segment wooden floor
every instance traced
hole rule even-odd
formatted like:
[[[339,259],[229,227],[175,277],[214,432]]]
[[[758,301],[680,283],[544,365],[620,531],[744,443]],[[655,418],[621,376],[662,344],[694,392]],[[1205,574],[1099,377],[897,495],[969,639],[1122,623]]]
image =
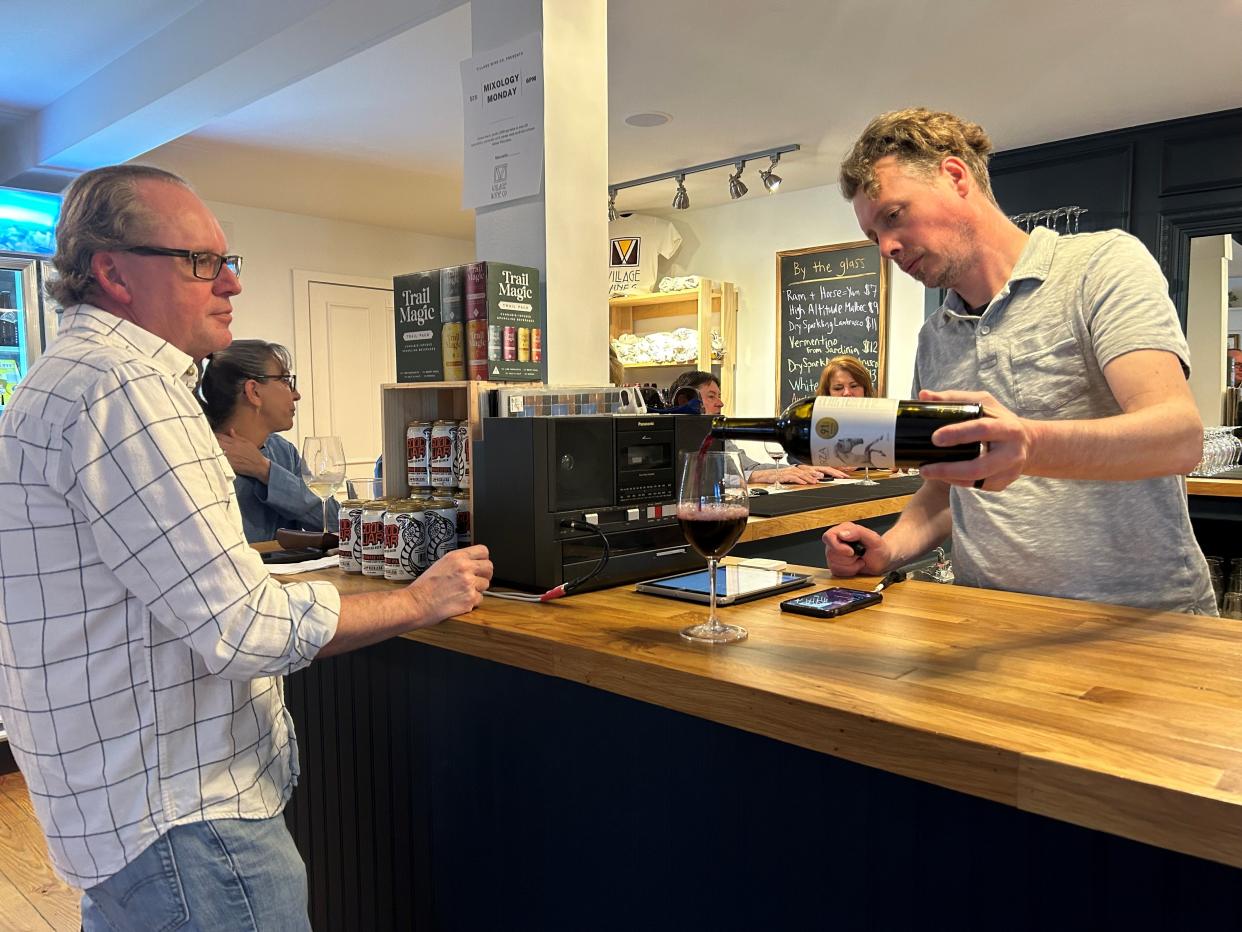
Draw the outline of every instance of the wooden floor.
[[[20,773],[0,774],[0,932],[28,932],[52,930],[75,932],[80,928],[80,893],[56,877],[49,863],[46,844]]]

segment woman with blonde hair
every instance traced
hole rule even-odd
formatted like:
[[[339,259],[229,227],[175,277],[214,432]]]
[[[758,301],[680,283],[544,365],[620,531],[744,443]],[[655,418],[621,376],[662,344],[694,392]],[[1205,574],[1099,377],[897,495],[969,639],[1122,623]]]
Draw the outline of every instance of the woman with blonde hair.
[[[829,360],[822,372],[817,392],[818,396],[874,397],[876,392],[870,375],[861,361],[852,355],[841,355]]]

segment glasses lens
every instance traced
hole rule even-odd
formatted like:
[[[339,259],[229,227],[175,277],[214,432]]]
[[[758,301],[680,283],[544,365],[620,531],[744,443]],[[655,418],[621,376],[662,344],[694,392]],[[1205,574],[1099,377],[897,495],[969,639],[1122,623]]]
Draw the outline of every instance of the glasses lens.
[[[193,253],[193,274],[198,278],[205,280],[214,280],[219,274],[225,259],[226,258],[218,254],[207,252]]]
[[[223,262],[235,276],[240,276],[242,264],[242,257],[237,255],[232,255],[223,257]]]
[[[297,378],[295,374],[290,373],[286,376],[283,379],[291,391],[296,391]]]

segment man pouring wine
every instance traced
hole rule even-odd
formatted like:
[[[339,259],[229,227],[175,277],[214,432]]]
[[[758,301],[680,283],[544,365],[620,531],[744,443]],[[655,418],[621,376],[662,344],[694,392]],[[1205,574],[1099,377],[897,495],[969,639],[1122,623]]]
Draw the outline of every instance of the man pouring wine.
[[[923,401],[980,404],[983,416],[942,427],[933,434],[936,446],[982,443],[983,454],[967,460],[933,463],[921,469],[925,482],[892,529],[882,536],[857,524],[840,524],[823,535],[828,563],[835,575],[879,574],[916,559],[952,535],[957,581],[969,585],[1216,615],[1208,568],[1191,530],[1182,476],[1193,468],[1201,455],[1202,425],[1187,384],[1189,351],[1158,265],[1138,240],[1119,230],[1064,236],[1044,227],[1027,234],[1008,219],[993,198],[987,164],[992,145],[982,127],[952,115],[918,108],[881,114],[868,125],[841,165],[841,193],[852,202],[861,230],[906,273],[931,288],[949,288],[946,301],[920,330],[913,389]],[[861,557],[847,544],[852,540],[866,547]]]

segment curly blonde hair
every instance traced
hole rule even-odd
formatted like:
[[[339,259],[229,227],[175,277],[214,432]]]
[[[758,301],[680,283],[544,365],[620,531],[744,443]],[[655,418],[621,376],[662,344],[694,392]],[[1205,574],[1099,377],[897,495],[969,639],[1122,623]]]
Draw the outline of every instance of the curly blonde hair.
[[[964,162],[981,191],[995,204],[987,164],[993,147],[985,130],[979,125],[949,113],[921,108],[909,108],[880,114],[870,122],[842,162],[839,179],[841,191],[846,200],[852,200],[860,188],[870,199],[878,196],[878,186],[874,170],[876,162],[890,155],[895,156],[898,162],[928,177],[932,176],[946,156],[955,156]]]

